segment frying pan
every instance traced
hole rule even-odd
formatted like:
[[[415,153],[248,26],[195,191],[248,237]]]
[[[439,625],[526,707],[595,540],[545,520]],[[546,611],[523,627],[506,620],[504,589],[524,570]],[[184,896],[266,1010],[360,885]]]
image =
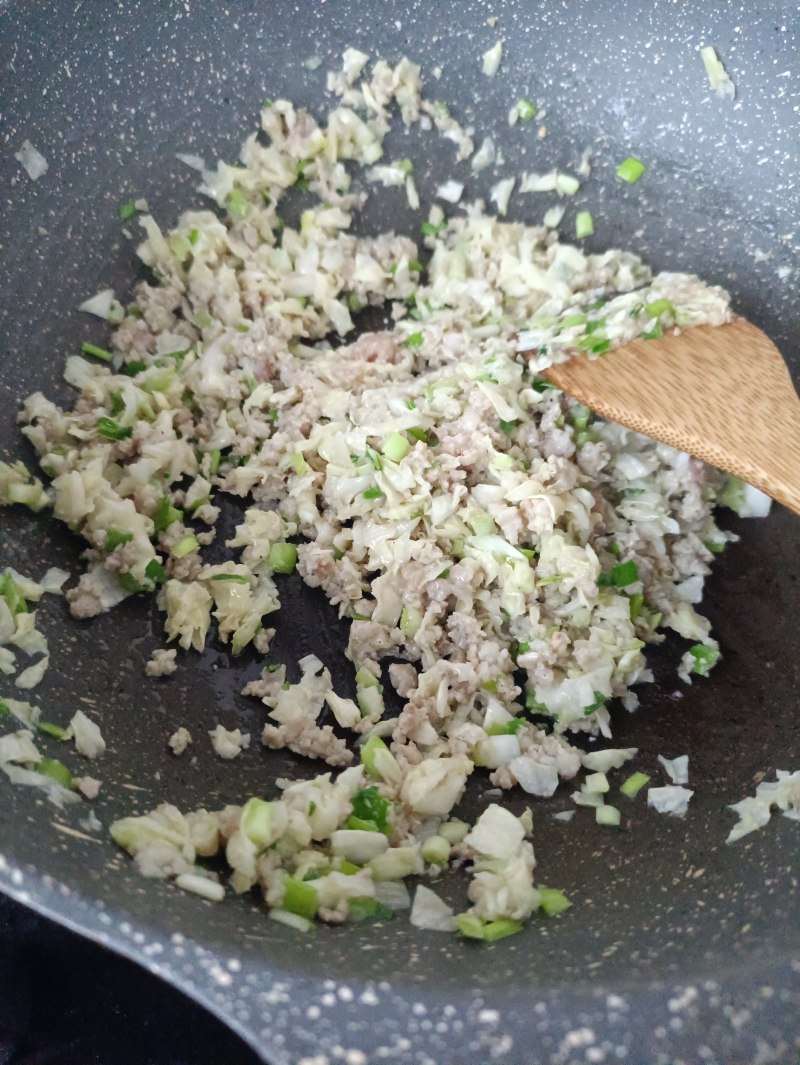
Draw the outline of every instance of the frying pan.
[[[350,44],[394,60],[403,54],[444,73],[432,92],[481,135],[491,132],[505,155],[504,172],[574,165],[584,147],[595,147],[596,165],[580,201],[594,212],[596,235],[590,247],[632,247],[658,268],[689,270],[730,288],[736,308],[769,333],[797,372],[798,186],[797,8],[779,3],[587,2],[419,2],[171,3],[147,0],[104,4],[55,1],[1,5],[5,121],[2,181],[1,443],[4,453],[25,456],[14,426],[15,407],[33,389],[68,400],[59,376],[65,355],[105,335],[74,310],[81,300],[108,284],[125,294],[137,278],[132,240],[123,234],[116,207],[129,196],[143,196],[164,225],[196,201],[195,176],[174,159],[176,151],[233,159],[266,95],[319,107],[325,72]],[[695,797],[685,822],[658,816],[640,803],[627,809],[625,832],[602,831],[580,814],[566,826],[548,815],[569,805],[566,793],[536,804],[535,844],[543,881],[566,890],[575,906],[558,921],[534,921],[524,934],[488,947],[416,931],[405,920],[296,933],[265,919],[255,899],[231,899],[216,907],[139,876],[103,835],[89,843],[62,832],[75,823],[22,788],[3,788],[0,810],[0,884],[4,891],[163,976],[221,1016],[273,1065],[299,1062],[477,1063],[795,1061],[800,1010],[799,827],[782,817],[733,847],[723,843],[734,818],[726,809],[776,769],[799,766],[800,535],[797,520],[777,507],[767,521],[729,523],[743,538],[719,560],[705,602],[725,655],[711,679],[686,687],[675,682],[678,646],[667,643],[652,656],[657,677],[636,714],[616,713],[615,742],[641,747],[641,767],[657,774],[656,756],[689,753]],[[58,599],[44,605],[42,623],[52,643],[51,667],[36,694],[49,719],[64,723],[80,705],[98,719],[109,742],[97,815],[103,821],[168,800],[186,808],[275,792],[274,777],[309,767],[255,746],[232,764],[220,762],[198,741],[191,759],[174,760],[164,742],[177,725],[188,724],[198,738],[218,721],[257,733],[261,709],[236,695],[259,664],[213,647],[202,657],[184,655],[174,677],[150,683],[142,668],[161,631],[151,603],[139,596],[111,614],[81,625],[68,620]],[[275,653],[288,663],[313,650],[331,667],[343,692],[353,685],[343,654],[345,630],[325,601],[291,578],[284,582]],[[53,563],[78,571],[79,542],[54,524],[16,509],[2,513],[2,560],[36,576]],[[415,152],[423,197],[443,178],[470,174],[447,143],[399,135],[403,156]],[[697,47],[715,45],[738,86],[735,103],[710,93]],[[506,126],[507,109],[521,94],[547,106],[547,136]],[[48,158],[48,172],[33,184],[12,157],[27,138]],[[649,167],[635,188],[616,182],[614,166],[632,153]],[[500,37],[506,41],[501,71],[493,81],[481,75],[480,55]],[[389,220],[398,230],[416,234],[419,218],[396,198]],[[539,221],[547,199],[512,200],[514,216]],[[485,779],[474,781],[463,808],[473,816],[487,803]],[[388,201],[379,196],[363,226],[385,228]],[[467,195],[486,194],[493,175],[468,183]],[[301,64],[311,54],[324,60],[316,72]]]

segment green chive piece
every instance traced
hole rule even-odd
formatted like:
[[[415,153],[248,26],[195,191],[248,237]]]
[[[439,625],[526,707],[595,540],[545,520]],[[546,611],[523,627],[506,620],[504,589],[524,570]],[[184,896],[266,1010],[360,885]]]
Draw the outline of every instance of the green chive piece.
[[[536,375],[532,382],[532,388],[539,393],[543,393],[556,387],[549,381],[540,375]]]
[[[297,563],[298,553],[297,546],[290,543],[279,542],[272,545],[268,555],[268,564],[275,573],[288,574],[294,572]]]
[[[473,914],[468,912],[456,915],[455,920],[458,932],[466,938],[471,938],[490,942],[499,940],[518,933],[522,930],[522,924],[517,921],[505,918],[485,923]]]
[[[394,432],[388,436],[384,442],[382,449],[383,454],[393,462],[398,463],[404,458],[409,451],[411,446],[405,436],[398,432]]]
[[[148,369],[148,365],[144,362],[136,360],[133,360],[123,365],[120,369],[120,373],[132,377],[136,376],[140,373]]]
[[[38,730],[55,738],[61,740],[67,739],[67,730],[57,725],[47,722],[40,721],[37,726]]]
[[[226,208],[229,214],[233,219],[238,220],[242,219],[247,212],[248,208],[248,202],[244,193],[239,189],[234,188],[227,197],[226,204]]]
[[[608,700],[608,697],[597,691],[593,691],[594,701],[583,710],[584,716],[589,716],[597,710],[603,707]]]
[[[722,541],[704,540],[703,543],[707,550],[713,554],[720,554],[724,552],[726,548],[726,542]]]
[[[188,535],[176,543],[170,550],[171,556],[177,559],[183,558],[199,550],[200,544],[194,535]]]
[[[418,441],[428,444],[429,442],[428,434],[426,430],[420,427],[413,427],[407,430],[408,434]]]
[[[528,98],[518,98],[516,105],[516,109],[517,115],[520,121],[530,121],[534,119],[538,113],[538,109]]]
[[[586,430],[591,414],[590,408],[582,404],[576,404],[572,409],[570,415],[573,426],[577,431],[582,431]]]
[[[368,499],[376,499],[382,497],[384,493],[379,487],[373,486],[362,493],[363,498]]]
[[[421,231],[424,236],[432,236],[434,237],[440,234],[446,227],[446,223],[435,224],[425,220],[421,225]]]
[[[211,580],[216,581],[230,581],[236,583],[240,583],[249,584],[249,579],[243,575],[227,573],[220,574],[211,575]]]
[[[130,221],[137,213],[134,199],[130,199],[120,203],[118,210],[118,215],[121,221],[124,222]]]
[[[394,918],[396,912],[375,898],[355,898],[348,901],[348,919],[355,921],[360,921],[369,919],[386,920]]]
[[[0,700],[0,718],[10,717],[11,715],[10,710],[7,705],[3,700]]]
[[[650,781],[650,776],[642,772],[635,772],[628,777],[619,788],[620,792],[628,798],[631,799],[635,798],[639,793]]]
[[[190,245],[195,246],[199,238],[199,230],[196,228],[192,228],[188,234],[188,238]]]
[[[150,560],[145,568],[145,577],[155,583],[159,583],[164,579],[166,572],[164,565],[156,558]]]
[[[36,765],[36,770],[41,773],[53,779],[66,788],[72,788],[73,784],[72,774],[64,764],[56,759],[42,758]]]
[[[594,231],[593,218],[591,212],[587,211],[581,211],[576,214],[575,225],[577,239],[581,239],[593,235]]]
[[[81,346],[82,352],[107,362],[112,360],[113,356],[111,352],[103,348],[88,342],[83,342]]]
[[[663,327],[660,321],[655,321],[652,327],[649,331],[642,332],[641,337],[648,340],[653,339],[659,339],[663,337]]]
[[[128,438],[132,435],[132,426],[121,426],[112,419],[105,416],[101,416],[96,423],[96,427],[99,434],[107,438],[119,441]]]
[[[633,184],[637,182],[645,172],[646,168],[644,164],[634,157],[629,156],[618,166],[616,171],[617,177],[629,184]]]
[[[341,826],[345,829],[352,830],[374,832],[380,832],[380,830],[374,821],[361,818],[355,815],[350,815]]]
[[[603,354],[609,350],[611,346],[611,341],[606,338],[593,335],[587,335],[579,341],[577,346],[582,349],[598,355]]]
[[[499,426],[501,430],[506,433],[511,433],[515,429],[518,424],[518,420],[499,420]]]
[[[405,341],[405,346],[412,348],[417,348],[423,345],[424,338],[422,332],[417,331],[411,334]]]
[[[635,593],[629,597],[630,620],[635,621],[640,616],[644,603],[644,597],[642,593]]]
[[[525,723],[524,718],[515,718],[505,723],[497,723],[489,725],[486,729],[486,733],[490,736],[499,735],[514,735],[522,728]]]
[[[390,806],[390,802],[380,794],[379,790],[375,785],[358,790],[353,798],[353,815],[359,818],[370,821],[376,825],[379,831],[384,832],[388,829]]]
[[[111,529],[106,532],[105,549],[110,552],[114,550],[121,545],[130,542],[133,538],[133,534],[117,529]]]
[[[636,564],[632,559],[613,567],[611,571],[603,573],[599,576],[598,584],[602,587],[611,587],[624,588],[639,580],[638,568]]]
[[[284,882],[284,894],[281,908],[312,921],[316,916],[319,904],[318,892],[313,884],[288,877]]]
[[[711,647],[701,644],[696,644],[688,650],[694,660],[690,670],[691,673],[701,676],[707,676],[709,672],[717,663],[721,657],[721,653],[717,648]]]
[[[172,506],[168,496],[164,496],[161,500],[153,515],[154,528],[157,533],[166,530],[169,526],[175,522],[183,522],[184,516],[182,511]]]
[[[539,887],[539,907],[546,916],[556,916],[571,907],[571,903],[561,890],[544,887]]]
[[[672,301],[665,299],[659,299],[645,304],[645,311],[648,317],[657,318],[662,315],[666,314],[674,318],[676,315],[676,309]]]
[[[212,476],[216,475],[218,471],[221,459],[221,454],[220,450],[214,450],[210,452],[209,473]]]

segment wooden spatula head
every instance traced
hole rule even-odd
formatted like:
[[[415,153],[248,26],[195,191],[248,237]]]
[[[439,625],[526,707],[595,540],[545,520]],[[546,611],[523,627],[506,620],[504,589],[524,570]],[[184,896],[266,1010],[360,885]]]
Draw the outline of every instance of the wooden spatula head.
[[[786,364],[771,340],[752,324],[741,318],[720,327],[703,326],[669,333],[656,340],[637,339],[593,361],[581,356],[543,371],[545,378],[602,416],[689,453],[718,468],[734,474],[800,514],[800,402]]]

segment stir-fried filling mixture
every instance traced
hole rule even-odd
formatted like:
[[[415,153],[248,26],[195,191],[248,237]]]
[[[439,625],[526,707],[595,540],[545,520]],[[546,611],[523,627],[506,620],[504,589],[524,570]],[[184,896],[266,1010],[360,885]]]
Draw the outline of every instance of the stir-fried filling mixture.
[[[298,926],[380,915],[411,903],[403,879],[471,859],[470,908],[457,916],[428,888],[419,888],[411,914],[415,924],[489,940],[512,933],[537,908],[552,914],[569,905],[561,893],[535,886],[531,822],[492,804],[471,828],[451,814],[476,766],[488,771],[491,786],[547,797],[585,766],[593,770],[574,799],[595,808],[599,824],[619,824],[619,810],[607,802],[607,770],[620,769],[637,751],[584,752],[571,742],[577,732],[610,737],[609,700],[636,708],[632,686],[653,679],[642,651],[669,627],[691,642],[680,674],[705,676],[720,655],[707,621],[696,611],[711,562],[733,536],[717,529],[711,509],[720,500],[746,510],[751,495],[686,455],[597,418],[539,375],[547,365],[573,357],[599,357],[630,338],[730,319],[727,293],[688,275],[651,272],[635,255],[618,250],[592,255],[559,241],[551,228],[498,221],[476,203],[451,219],[434,206],[416,236],[356,236],[350,226],[366,196],[363,182],[403,186],[411,204],[418,203],[411,161],[381,161],[391,108],[454,141],[461,157],[495,154],[490,141],[478,150],[445,108],[423,99],[418,67],[380,62],[359,82],[367,58],[351,51],[330,86],[343,99],[322,124],[284,100],[266,104],[236,166],[190,158],[218,210],[187,211],[167,233],[146,213],[139,256],[152,275],[125,309],[107,292],[83,306],[117,324],[108,349],[91,344],[67,361],[66,378],[79,394],[72,410],[62,410],[39,392],[26,399],[20,419],[48,480],[46,487],[20,464],[0,466],[0,500],[47,508],[88,542],[85,573],[66,594],[74,617],[89,618],[137,593],[153,593],[165,615],[166,640],[201,653],[211,624],[236,655],[251,646],[264,660],[263,675],[244,690],[266,707],[262,742],[346,769],[307,780],[279,781],[281,798],[185,815],[172,805],[115,823],[111,832],[148,876],[165,876],[211,900],[224,896],[223,881],[201,861],[224,851],[235,893],[260,885],[271,916]],[[281,580],[295,569],[352,620],[346,652],[355,669],[356,699],[334,692],[326,665],[309,654],[298,683],[287,683],[285,666],[269,661],[269,615],[279,607]],[[202,549],[214,541],[220,492],[246,501],[226,562],[206,562]],[[1,766],[8,774],[43,773],[42,759],[27,732],[18,733]],[[683,814],[691,792],[675,784],[650,791],[654,807]],[[219,726],[210,737],[220,757],[235,758],[251,736]],[[576,177],[527,175],[522,189],[575,192]],[[358,334],[358,314],[368,307],[386,308],[386,329]],[[175,670],[175,651],[163,649],[147,665],[152,677]],[[279,212],[287,193],[305,198],[298,228]],[[400,716],[386,716],[387,683],[403,701]],[[14,636],[7,596],[0,600],[0,631]],[[629,800],[648,782],[635,772],[621,787]],[[513,186],[500,182],[492,196],[502,214]],[[463,186],[448,181],[438,196],[457,203]],[[169,741],[178,755],[192,736],[182,727]],[[61,801],[69,784],[51,773],[48,786]],[[592,215],[584,211],[578,236],[592,232]]]

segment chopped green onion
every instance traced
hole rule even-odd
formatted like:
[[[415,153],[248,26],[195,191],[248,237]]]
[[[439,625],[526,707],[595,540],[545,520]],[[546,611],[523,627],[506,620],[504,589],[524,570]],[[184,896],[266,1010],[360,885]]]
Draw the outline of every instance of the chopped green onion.
[[[122,222],[126,222],[132,219],[136,215],[137,211],[133,198],[120,203],[118,210],[118,216]]]
[[[579,211],[576,215],[575,223],[576,235],[577,240],[593,235],[594,231],[593,218],[591,212],[587,211]]]
[[[561,890],[544,887],[538,887],[539,899],[539,907],[544,914],[549,917],[558,915],[571,907],[571,903]]]
[[[486,729],[487,736],[506,735],[514,735],[522,728],[525,723],[524,718],[514,718],[506,723],[496,723],[489,725]]]
[[[270,549],[267,561],[272,570],[277,573],[286,574],[294,572],[297,563],[298,553],[297,546],[293,544],[280,542],[272,545]]]
[[[297,162],[295,186],[299,191],[305,192],[309,190],[310,184],[308,179],[305,175],[305,170],[310,164],[311,160],[301,160]]]
[[[462,936],[490,942],[498,940],[520,932],[523,926],[520,922],[506,918],[484,923],[480,918],[471,913],[467,912],[456,915],[455,920],[457,929]]]
[[[111,352],[103,348],[88,342],[82,342],[81,349],[83,353],[93,356],[107,362],[112,360],[113,356]]]
[[[383,454],[392,462],[399,463],[407,454],[411,446],[405,436],[398,432],[394,432],[388,436],[384,442],[382,449]]]
[[[121,545],[131,541],[133,538],[133,534],[117,529],[111,529],[107,530],[104,548],[109,552],[114,550]]]
[[[405,346],[412,348],[417,348],[423,345],[424,337],[422,332],[418,331],[408,336],[405,341]]]
[[[408,267],[410,272],[418,273],[422,273],[424,270],[424,265],[420,261],[416,259],[409,260]]]
[[[211,580],[216,581],[232,581],[232,582],[248,584],[250,579],[240,574],[224,573],[211,575]]]
[[[316,916],[319,904],[318,892],[313,884],[287,877],[284,882],[284,892],[282,904],[282,908],[287,911],[298,915],[312,921]]]
[[[199,550],[200,544],[194,535],[188,535],[184,537],[170,549],[170,553],[174,558],[179,559],[183,558],[196,551]]]
[[[636,183],[644,173],[646,169],[645,165],[634,157],[629,156],[618,166],[616,171],[617,177],[626,182],[632,184]]]
[[[145,577],[155,583],[163,581],[166,572],[163,564],[156,558],[150,560],[145,568]]]
[[[689,648],[689,654],[693,657],[694,661],[690,669],[690,673],[702,676],[707,676],[709,672],[717,663],[721,657],[721,653],[717,648],[711,647],[701,644],[697,644]]]
[[[543,393],[548,390],[556,388],[550,381],[540,375],[536,375],[532,382],[532,387],[536,392]]]
[[[390,802],[382,796],[376,786],[371,786],[357,791],[353,798],[353,812],[354,816],[373,822],[377,827],[379,831],[385,832],[388,826],[390,807]]]
[[[38,730],[59,740],[65,740],[67,737],[67,730],[66,730],[60,726],[47,722],[40,721],[36,726]]]
[[[376,499],[382,497],[384,493],[378,486],[374,486],[362,492],[363,498],[368,499]]]
[[[12,715],[6,703],[2,700],[0,700],[0,718],[8,717]]]
[[[395,917],[395,911],[374,898],[353,898],[348,901],[348,919],[355,921],[360,921],[368,919],[387,920]]]
[[[439,835],[435,835],[428,838],[422,845],[420,854],[426,863],[441,866],[448,864],[451,852],[451,845],[448,840]]]
[[[426,430],[420,427],[413,427],[407,430],[408,434],[416,440],[428,444],[428,434]]]
[[[597,581],[600,587],[611,587],[624,588],[634,583],[639,580],[638,568],[636,564],[632,559],[613,567],[611,571],[602,573]]]
[[[188,235],[188,240],[191,246],[195,246],[199,238],[199,230],[196,228],[192,228]]]
[[[672,317],[676,317],[676,309],[672,301],[665,299],[658,299],[645,305],[645,311],[648,317],[657,318],[663,314],[667,314]]]
[[[137,360],[133,360],[121,366],[120,372],[127,376],[133,377],[148,369],[147,363]]]
[[[394,760],[388,747],[380,737],[373,734],[361,748],[360,758],[368,775],[376,779],[383,779],[383,775],[377,764],[388,757]]]
[[[227,197],[226,204],[226,208],[231,217],[236,220],[243,218],[248,209],[248,202],[244,193],[239,189],[234,188]]]
[[[594,701],[583,709],[584,716],[588,716],[605,705],[608,700],[608,697],[597,691],[593,691]]]
[[[605,794],[610,790],[610,786],[606,774],[601,772],[597,772],[588,775],[585,780],[585,790],[590,794]]]
[[[374,821],[361,818],[355,815],[351,815],[342,823],[342,828],[349,830],[365,831],[372,832],[379,832],[381,831]]]
[[[570,415],[574,428],[580,431],[586,430],[591,414],[590,408],[582,404],[576,404],[572,409]]]
[[[704,540],[703,543],[707,550],[713,554],[720,554],[724,552],[726,548],[726,542],[722,541]]]
[[[609,350],[611,346],[611,341],[607,338],[594,335],[587,335],[578,341],[577,346],[582,349],[598,355],[603,354]]]
[[[424,221],[421,225],[421,231],[424,236],[436,236],[446,228],[446,223],[443,222],[437,225],[428,221]]]
[[[642,772],[635,772],[628,777],[619,788],[620,792],[627,797],[631,799],[635,798],[638,794],[650,781],[650,776]]]
[[[176,522],[183,522],[184,516],[182,511],[172,506],[168,496],[163,496],[153,515],[154,528],[156,532],[164,531],[172,524]]]
[[[619,827],[621,820],[621,815],[619,809],[611,805],[602,804],[595,809],[596,824],[609,827]]]
[[[73,784],[72,774],[64,764],[56,759],[42,758],[36,765],[36,771],[37,771],[53,779],[66,788],[72,788]]]
[[[98,433],[107,438],[119,441],[128,438],[132,435],[132,426],[121,426],[112,419],[102,415],[97,421],[96,426]]]
[[[217,475],[221,459],[221,454],[220,450],[214,450],[209,453],[210,457],[209,468],[209,472],[211,476]]]
[[[497,532],[497,527],[492,517],[486,512],[479,511],[467,518],[468,523],[476,536],[480,536],[491,535]]]
[[[239,828],[246,838],[259,850],[263,850],[269,846],[276,840],[276,826],[272,803],[252,796],[245,804],[240,814]]]
[[[526,98],[518,98],[516,105],[516,112],[520,121],[530,121],[534,119],[538,113],[538,109],[531,101]]]
[[[655,339],[659,339],[663,337],[663,327],[660,321],[656,321],[650,330],[642,332],[641,337],[648,340]]]
[[[630,620],[635,621],[640,616],[644,603],[644,597],[642,593],[635,593],[629,597]]]
[[[499,420],[499,426],[501,430],[506,433],[511,433],[515,429],[518,424],[518,420]]]

